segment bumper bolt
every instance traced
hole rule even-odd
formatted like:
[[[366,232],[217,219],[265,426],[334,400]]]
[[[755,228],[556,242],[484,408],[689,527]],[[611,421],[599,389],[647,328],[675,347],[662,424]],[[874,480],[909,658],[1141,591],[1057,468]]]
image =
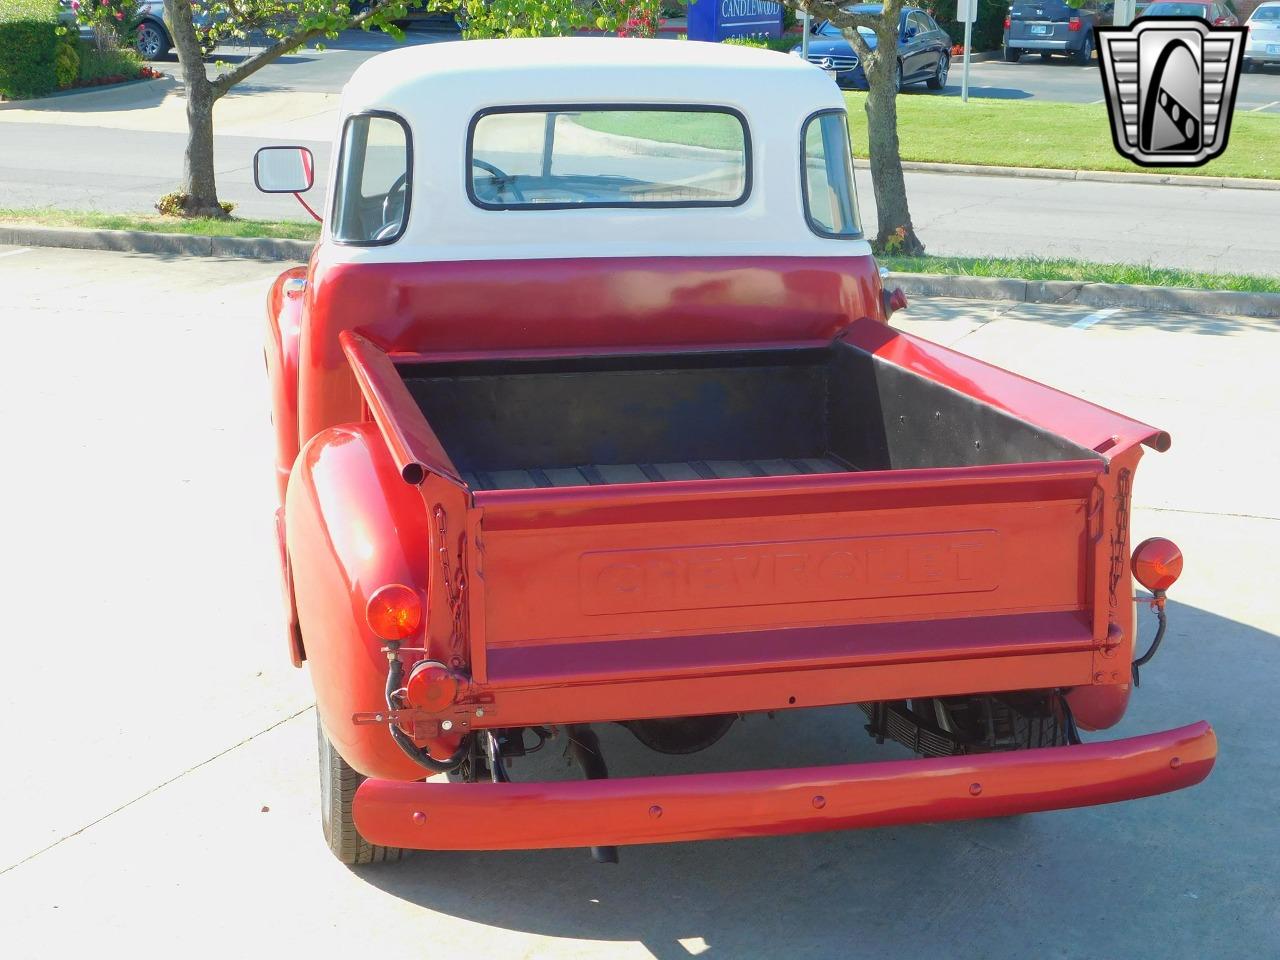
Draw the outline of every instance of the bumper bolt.
[[[651,818],[656,819],[660,818],[664,812],[661,806],[655,804],[650,807],[648,812]]]
[[[1169,765],[1171,769],[1178,769],[1181,765],[1182,762],[1180,758],[1176,756],[1170,759]]]
[[[982,784],[975,782],[969,786],[969,793],[973,796],[979,796],[982,792]]]
[[[420,825],[425,824],[427,817],[425,813],[421,811],[415,811],[412,815],[412,819],[414,823]]]
[[[824,796],[820,795],[815,795],[812,799],[812,806],[816,809],[823,809],[826,804],[826,800]]]
[[[440,726],[442,731],[447,732],[451,731],[453,727],[453,721],[445,719],[441,722]]]

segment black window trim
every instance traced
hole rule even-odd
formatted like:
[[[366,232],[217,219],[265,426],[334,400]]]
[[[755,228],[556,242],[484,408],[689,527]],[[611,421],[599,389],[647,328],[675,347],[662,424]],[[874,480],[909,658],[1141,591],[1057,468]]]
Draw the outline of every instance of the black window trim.
[[[396,243],[406,232],[410,217],[413,194],[414,149],[411,130],[407,121],[398,114],[388,110],[372,109],[349,114],[344,120],[335,161],[337,166],[334,182],[334,195],[330,212],[330,223],[329,240],[338,245],[354,247],[374,247],[385,246]],[[403,130],[405,137],[406,165],[405,204],[399,231],[390,238],[366,240],[343,240],[333,235],[338,223],[338,205],[343,196],[342,180],[343,176],[343,162],[347,134],[352,121],[366,117],[388,119],[397,123]]]
[[[852,180],[852,144],[849,140],[849,151],[852,199],[859,227],[857,233],[835,233],[827,230],[816,222],[811,211],[809,200],[806,140],[810,125],[816,120],[825,115],[836,115],[843,118],[846,136],[848,140],[848,119],[846,110],[838,108],[824,108],[809,114],[802,124],[799,143],[799,159],[801,182],[801,194],[804,214],[811,232],[824,239],[843,240],[865,240],[865,231],[862,227],[860,210],[857,205],[856,185]]]
[[[729,208],[741,206],[750,198],[754,185],[753,169],[754,159],[750,125],[742,112],[730,106],[684,103],[592,103],[527,104],[486,107],[474,114],[468,126],[467,134],[464,177],[467,196],[473,205],[483,210],[502,211],[608,209],[628,209]],[[494,114],[583,112],[592,111],[637,112],[641,111],[696,112],[721,113],[731,116],[739,122],[743,133],[744,182],[741,194],[735,200],[634,201],[615,201],[540,203],[492,203],[479,199],[474,190],[473,169],[475,128],[482,119]]]

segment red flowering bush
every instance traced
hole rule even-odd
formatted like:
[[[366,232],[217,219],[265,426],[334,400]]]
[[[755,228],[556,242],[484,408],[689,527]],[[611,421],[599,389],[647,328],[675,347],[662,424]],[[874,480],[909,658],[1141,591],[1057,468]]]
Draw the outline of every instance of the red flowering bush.
[[[633,0],[628,6],[620,21],[616,32],[619,37],[629,37],[652,38],[656,36],[659,27],[663,21],[661,16],[662,0]]]
[[[101,52],[129,44],[121,42],[127,37],[131,37],[139,19],[138,0],[71,0],[71,7],[81,25],[89,27],[93,33],[95,47]]]

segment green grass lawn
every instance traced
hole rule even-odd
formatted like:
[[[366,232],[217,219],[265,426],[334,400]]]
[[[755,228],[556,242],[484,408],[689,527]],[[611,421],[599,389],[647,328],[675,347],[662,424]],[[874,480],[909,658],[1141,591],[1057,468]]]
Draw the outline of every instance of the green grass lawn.
[[[703,111],[696,112],[609,110],[605,111],[586,111],[574,117],[574,122],[587,129],[639,139],[720,149],[741,150],[743,142],[740,122],[729,114]]]
[[[0,209],[0,223],[138,231],[189,235],[314,240],[319,238],[320,225],[314,222],[250,220],[233,218],[226,220],[204,219],[188,219],[164,216],[65,211],[52,209]]]
[[[900,149],[904,160],[947,163],[1131,172],[1280,179],[1280,116],[1236,111],[1226,154],[1202,167],[1153,169],[1140,167],[1119,155],[1113,147],[1106,105],[1056,103],[1034,100],[972,100],[966,105],[957,98],[910,92],[898,97]],[[575,121],[590,129],[644,139],[732,149],[738,145],[737,125],[726,116],[712,113],[672,113],[620,112],[585,112]],[[867,138],[864,92],[846,92],[855,156],[866,157]]]
[[[1227,149],[1222,156],[1202,167],[1161,169],[1143,168],[1120,156],[1114,149],[1106,106],[1023,100],[971,100],[966,105],[957,98],[910,92],[898,97],[899,132],[902,158],[911,161],[1134,172],[1280,179],[1280,116],[1236,111]],[[852,137],[856,156],[866,157],[865,93],[846,92]]]
[[[907,257],[877,257],[881,265],[895,272],[1013,278],[1031,280],[1059,280],[1096,282],[1116,284],[1165,286],[1195,289],[1280,293],[1280,277],[1264,277],[1248,275],[1202,273],[1142,265],[1104,264],[1062,259],[946,257],[937,256]]]
[[[1064,259],[973,257],[901,257],[887,256],[878,258],[880,264],[897,272],[1014,278],[1032,280],[1059,280],[1181,287],[1199,289],[1280,293],[1280,277],[1203,273],[1142,265],[1106,264]],[[291,221],[183,219],[157,216],[28,209],[0,209],[0,224],[22,224],[220,236],[316,240],[319,234],[319,224]]]

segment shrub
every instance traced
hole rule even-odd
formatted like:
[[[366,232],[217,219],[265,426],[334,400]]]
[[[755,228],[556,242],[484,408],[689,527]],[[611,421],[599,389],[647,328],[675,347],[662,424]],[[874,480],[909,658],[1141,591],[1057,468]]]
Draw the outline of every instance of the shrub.
[[[56,0],[0,0],[0,96],[12,99],[44,95],[57,88],[58,76],[55,65],[58,43],[58,8]]]
[[[93,45],[85,45],[81,51],[79,70],[79,80],[82,85],[91,85],[104,82],[115,82],[135,79],[143,75],[144,65],[139,55],[131,49],[120,48],[99,50]]]
[[[161,215],[166,216],[183,217],[187,216],[186,208],[190,198],[188,194],[180,192],[172,192],[163,196],[156,202],[155,207]],[[219,205],[229,217],[235,209],[235,203],[223,200]]]
[[[796,36],[771,37],[753,36],[728,37],[723,43],[735,45],[740,45],[772,50],[780,52],[789,53],[800,41]]]
[[[1009,9],[1009,0],[979,0],[977,20],[973,23],[972,48],[975,52],[1000,49],[1003,38],[1003,21]],[[933,5],[922,5],[949,35],[954,45],[962,45],[964,41],[965,27],[964,23],[956,21],[957,0],[937,0]]]
[[[79,79],[80,59],[77,40],[65,35],[59,39],[54,63],[57,85],[59,89],[66,89],[75,84]]]
[[[70,0],[70,6],[79,24],[92,30],[94,45],[100,53],[128,45],[140,20],[140,8],[137,0]]]

